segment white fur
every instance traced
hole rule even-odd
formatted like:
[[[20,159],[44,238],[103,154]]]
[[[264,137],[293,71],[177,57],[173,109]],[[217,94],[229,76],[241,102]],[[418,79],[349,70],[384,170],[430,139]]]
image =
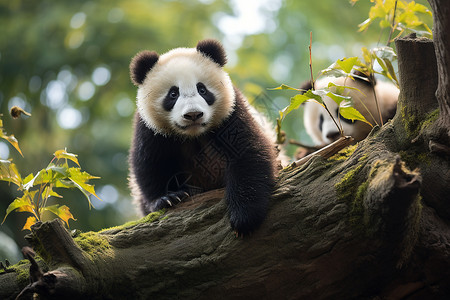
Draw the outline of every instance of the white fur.
[[[309,100],[304,106],[304,123],[306,131],[312,139],[315,145],[320,146],[328,144],[334,141],[337,136],[338,130],[333,120],[322,106]],[[355,107],[371,124],[381,124],[375,102],[373,93],[373,89],[359,81],[355,81],[349,78],[347,79],[341,78],[327,77],[317,81],[315,84],[316,89],[327,87],[328,83],[332,82],[338,85],[344,85],[358,88],[360,92],[350,89],[345,90],[344,95],[350,95]],[[398,98],[399,91],[393,84],[386,82],[378,81],[375,87],[378,102],[384,123],[388,116],[389,112],[395,108]],[[345,135],[349,135],[354,137],[357,142],[364,139],[371,130],[371,126],[360,121],[351,124],[341,121],[340,124],[342,125]],[[322,97],[325,103],[336,121],[339,122],[336,110],[338,107],[336,103],[328,97]],[[322,130],[319,127],[320,117],[323,117]],[[364,103],[367,109],[360,103]]]

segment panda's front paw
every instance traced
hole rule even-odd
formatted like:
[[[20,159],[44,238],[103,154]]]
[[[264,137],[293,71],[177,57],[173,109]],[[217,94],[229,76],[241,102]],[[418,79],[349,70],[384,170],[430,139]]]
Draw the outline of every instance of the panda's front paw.
[[[154,208],[153,210],[155,211],[160,210],[164,208],[169,208],[174,206],[180,203],[190,196],[189,195],[188,193],[184,191],[178,191],[174,192],[168,192],[168,194],[161,197],[155,200]]]

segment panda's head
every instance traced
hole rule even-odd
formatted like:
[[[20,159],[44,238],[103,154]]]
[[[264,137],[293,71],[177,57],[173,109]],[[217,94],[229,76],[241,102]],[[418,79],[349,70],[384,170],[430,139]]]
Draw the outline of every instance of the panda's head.
[[[304,118],[305,128],[307,132],[313,140],[314,144],[319,146],[332,143],[340,137],[340,133],[334,121],[324,108],[316,103],[312,102],[306,102],[304,109]],[[356,126],[354,121],[345,118],[339,114],[338,105],[333,100],[326,96],[322,97],[335,121],[339,120],[343,130],[346,135],[357,136],[359,128]],[[362,126],[367,126],[370,130],[370,126],[361,123]]]
[[[218,126],[233,112],[235,103],[235,94],[229,75],[222,69],[226,62],[226,55],[222,45],[217,40],[203,40],[198,43],[196,48],[176,48],[160,56],[156,52],[142,51],[133,58],[130,65],[130,73],[133,83],[138,86],[137,99],[137,105],[139,114],[148,127],[157,133],[165,135],[176,135],[184,137],[196,137]]]
[[[355,108],[372,124],[381,123],[376,106],[376,102],[374,96],[374,90],[376,94],[383,121],[384,123],[395,115],[399,91],[393,84],[380,81],[373,86],[369,83],[361,79],[352,80],[343,78],[326,77],[318,80],[315,84],[315,88],[319,89],[327,87],[330,82],[339,85],[358,89],[346,89],[343,95],[351,96]],[[340,133],[333,120],[325,109],[316,103],[310,102],[306,102],[304,106],[304,123],[306,131],[316,145],[320,146],[329,144],[340,137]],[[339,113],[338,105],[326,95],[323,99],[334,119],[341,124],[344,134],[352,136],[356,142],[362,140],[368,135],[372,128],[371,126],[360,121],[353,121],[342,117]],[[307,81],[301,88],[307,90],[311,88],[311,84]]]

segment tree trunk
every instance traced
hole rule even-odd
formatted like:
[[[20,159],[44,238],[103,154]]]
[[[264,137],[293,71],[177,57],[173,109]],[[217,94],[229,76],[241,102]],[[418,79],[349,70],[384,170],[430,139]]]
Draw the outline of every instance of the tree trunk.
[[[439,150],[446,153],[446,155],[450,155],[450,72],[450,39],[448,34],[450,29],[450,2],[445,0],[428,0],[429,3],[433,11],[433,38],[435,42],[438,76],[438,86],[436,92],[436,96],[439,103],[440,115],[439,119],[432,137],[438,145]]]
[[[58,220],[33,226],[29,241],[40,257],[37,266],[29,252],[25,252],[32,263],[19,264],[0,273],[0,299],[13,299],[21,292],[19,299],[30,299],[36,292],[42,298],[155,299],[310,299],[371,299],[375,298],[398,299],[447,298],[450,294],[450,191],[449,126],[450,98],[449,83],[450,54],[449,40],[443,36],[449,32],[449,5],[447,1],[429,0],[434,10],[436,57],[431,40],[409,37],[397,41],[401,90],[396,118],[380,129],[375,129],[367,139],[327,159],[315,157],[302,166],[281,171],[272,199],[267,218],[259,230],[249,237],[237,239],[231,232],[221,189],[196,196],[163,215],[156,213],[133,223],[95,233],[80,233],[73,238]],[[33,282],[29,283],[29,272]]]

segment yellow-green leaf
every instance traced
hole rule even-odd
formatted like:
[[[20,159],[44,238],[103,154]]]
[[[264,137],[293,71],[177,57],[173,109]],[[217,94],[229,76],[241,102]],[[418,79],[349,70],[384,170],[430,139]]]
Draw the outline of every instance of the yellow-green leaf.
[[[57,150],[54,154],[54,156],[58,159],[62,159],[60,158],[67,159],[68,159],[72,161],[78,165],[79,167],[79,163],[77,159],[77,155],[76,154],[68,153],[65,149],[63,150]]]
[[[80,168],[69,168],[69,174],[68,179],[75,184],[76,189],[77,188],[85,195],[89,202],[89,205],[93,205],[91,204],[89,196],[93,195],[99,199],[100,199],[96,194],[94,189],[94,185],[91,185],[87,183],[90,179],[97,179],[101,177],[92,176],[86,172],[82,172]]]
[[[51,196],[59,198],[63,198],[62,196],[55,192],[53,190],[51,186],[47,186],[44,190],[43,194],[45,198],[51,197]]]
[[[357,64],[358,60],[358,57],[349,57],[351,58],[347,58],[341,59],[336,61],[337,65],[346,73],[348,74],[352,71],[353,67]]]
[[[37,221],[37,219],[35,217],[31,216],[29,217],[28,217],[25,224],[22,229],[23,230],[30,230],[31,232],[31,226],[35,224]]]
[[[344,96],[336,93],[330,92],[328,92],[327,95],[330,98],[339,106],[343,101],[351,101],[351,97],[349,96]]]
[[[274,88],[269,88],[269,90],[290,90],[301,91],[305,91],[302,89],[294,88],[284,84],[283,84],[278,87]]]
[[[300,105],[309,100],[314,100],[318,102],[319,103],[323,103],[323,101],[320,95],[324,95],[324,91],[322,90],[312,91],[314,90],[309,90],[302,94],[298,94],[293,97],[291,97],[290,102],[290,104],[281,111],[280,112],[280,116],[282,120],[293,110],[297,109],[301,106]]]
[[[22,183],[22,179],[20,174],[17,169],[16,165],[10,160],[0,160],[0,180],[11,182],[15,184],[20,187],[21,187]]]
[[[60,206],[56,205],[51,205],[53,206],[44,207],[43,210],[49,211],[53,213],[65,222],[69,228],[68,220],[72,218],[75,222],[76,220],[70,212],[69,207],[65,206],[67,205]]]
[[[33,198],[35,194],[35,192],[33,193],[24,193],[24,195],[20,198],[16,198],[8,207],[6,211],[6,214],[3,220],[2,225],[8,215],[13,211],[17,209],[21,209],[21,211],[32,211],[30,212],[34,213],[32,208],[31,210],[30,207],[33,207],[33,203],[31,202],[30,197]]]
[[[8,141],[21,155],[23,158],[23,155],[19,146],[17,139],[12,135],[8,136],[4,134],[2,130],[0,130],[0,138],[2,138]]]
[[[23,185],[24,190],[28,190],[32,187],[37,185],[49,183],[52,181],[52,177],[53,175],[51,170],[41,169],[31,180],[27,181],[27,183]],[[28,175],[27,180],[29,177]]]
[[[364,122],[368,124],[373,127],[373,125],[365,119],[365,118],[359,111],[354,108],[350,106],[341,106],[339,109],[341,116],[347,119],[354,121],[356,120]]]

